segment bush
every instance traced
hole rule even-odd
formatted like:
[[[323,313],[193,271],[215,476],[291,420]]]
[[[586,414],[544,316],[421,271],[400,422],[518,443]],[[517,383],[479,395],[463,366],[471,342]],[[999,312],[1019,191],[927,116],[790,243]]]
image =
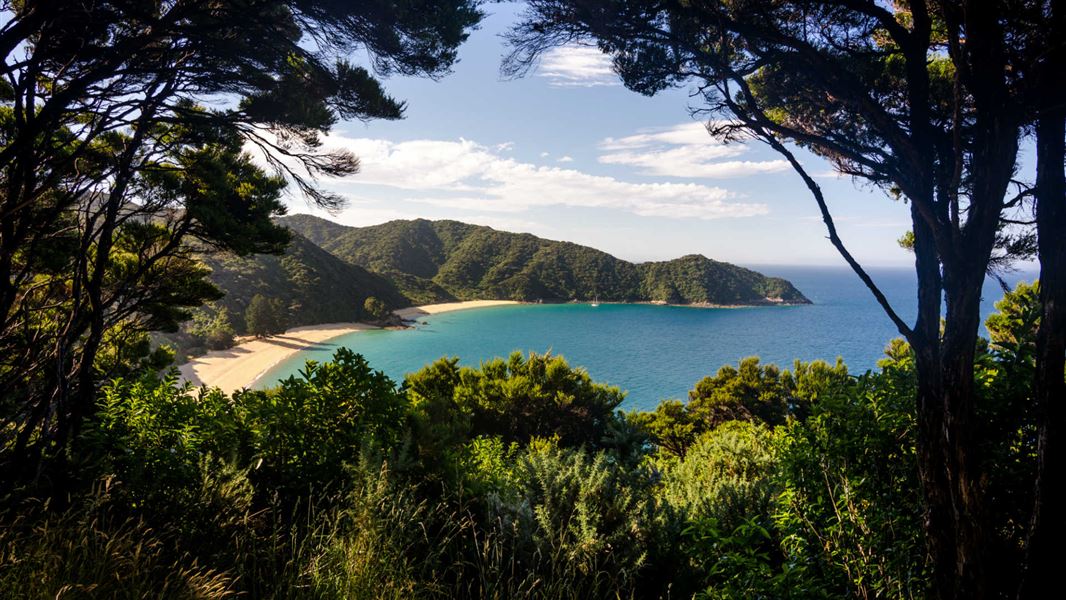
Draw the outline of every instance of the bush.
[[[833,367],[823,361],[795,362],[792,370],[781,371],[774,365],[760,365],[758,357],[749,357],[742,360],[737,367],[724,366],[713,376],[704,378],[690,391],[687,404],[677,400],[666,400],[659,404],[654,412],[631,413],[629,419],[648,433],[654,442],[667,456],[661,458],[682,458],[691,445],[704,433],[724,423],[740,420],[766,424],[771,426],[785,423],[790,417],[804,419],[819,397],[834,393],[851,382],[846,367],[840,359]]]
[[[553,442],[537,441],[515,462],[513,495],[509,498],[498,496],[488,512],[487,520],[504,549],[502,564],[494,565],[493,589],[506,589],[508,595],[533,593],[542,598],[606,598],[629,597],[637,593],[646,572],[658,567],[660,519],[651,491],[653,480],[645,470],[631,472],[619,467],[607,454],[560,448]],[[507,580],[511,573],[518,573],[517,581]],[[653,586],[666,583],[652,579]]]
[[[505,442],[526,443],[534,437],[558,437],[561,446],[600,446],[619,418],[614,412],[625,397],[618,388],[593,382],[585,370],[571,367],[559,356],[514,353],[507,360],[499,359],[484,362],[479,369],[458,367],[455,360],[441,360],[408,377],[406,385],[415,407],[455,425],[457,434],[466,427],[480,435],[498,436]]]
[[[149,374],[135,379],[116,379],[104,386],[96,416],[88,425],[82,439],[82,448],[89,460],[87,472],[95,476],[115,476],[122,484],[123,493],[132,495],[131,503],[156,507],[160,510],[167,506],[186,511],[192,507],[204,470],[214,469],[225,462],[239,464],[248,461],[240,452],[248,436],[242,407],[217,389],[194,391],[188,386],[178,385],[175,373],[161,379]]]
[[[915,452],[914,398],[913,377],[907,365],[887,364],[883,373],[863,375],[850,393],[821,399],[806,422],[792,424],[783,431],[778,452],[776,481],[782,490],[775,518],[778,526],[785,534],[784,549],[792,561],[803,564],[836,594],[866,597],[924,597],[928,583]]]
[[[771,481],[775,465],[773,432],[764,426],[743,422],[732,422],[724,424],[700,437],[683,459],[663,475],[663,496],[666,501],[682,510],[687,517],[694,520],[713,519],[718,527],[731,531],[742,524],[748,517],[770,514],[775,489]]]
[[[298,375],[282,381],[277,388],[263,392],[253,391],[240,392],[234,397],[236,402],[246,405],[251,451],[258,467],[253,475],[260,486],[287,494],[302,495],[312,493],[322,494],[326,488],[346,481],[345,465],[355,462],[364,448],[387,451],[396,450],[406,429],[407,401],[390,378],[379,371],[373,371],[363,357],[345,348],[337,349],[330,363],[308,362]]]

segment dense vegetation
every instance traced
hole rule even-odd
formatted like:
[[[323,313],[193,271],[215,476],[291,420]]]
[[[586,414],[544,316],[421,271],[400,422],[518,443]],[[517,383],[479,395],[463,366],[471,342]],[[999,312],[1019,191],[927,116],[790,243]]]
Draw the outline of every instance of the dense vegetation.
[[[748,358],[698,382],[685,402],[667,400],[650,413],[619,412],[625,392],[599,383],[558,356],[517,354],[470,368],[442,358],[397,385],[349,350],[340,349],[330,363],[313,363],[274,389],[225,395],[216,390],[193,390],[149,369],[112,381],[101,390],[100,410],[79,437],[69,496],[57,507],[26,501],[7,515],[0,539],[0,592],[7,597],[53,597],[71,594],[111,597],[220,598],[239,596],[301,598],[756,598],[923,597],[931,585],[923,542],[915,450],[914,359],[905,341],[895,340],[877,371],[853,376],[843,364],[799,363],[787,371]],[[1016,385],[1034,370],[1036,288],[1023,285],[999,304],[979,351],[982,427],[1014,434],[1015,444],[991,448],[1001,559],[1016,561],[1030,499],[1019,485],[1035,470],[1029,387]]]
[[[302,325],[333,322],[348,322],[362,319],[364,302],[372,295],[395,309],[409,304],[406,298],[388,281],[359,267],[340,260],[295,233],[291,242],[282,256],[260,255],[245,258],[216,254],[204,255],[203,260],[212,270],[210,280],[227,294],[216,303],[236,314],[242,314],[253,297],[258,294],[281,301],[286,307],[288,321]],[[238,331],[243,331],[243,322],[237,322]]]
[[[233,344],[236,335],[257,334],[245,319],[253,299],[260,296],[280,306],[275,322],[282,323],[281,332],[290,327],[328,323],[380,320],[380,308],[374,315],[366,310],[367,301],[373,298],[390,310],[409,305],[410,301],[391,282],[360,267],[340,260],[296,233],[282,255],[261,254],[243,257],[231,253],[205,252],[197,256],[211,270],[207,278],[225,294],[207,306],[195,310],[192,319],[173,334],[156,336],[157,340],[176,348],[179,362],[189,355],[201,354],[207,350],[226,348]],[[229,343],[217,343],[227,329]]]
[[[309,215],[283,217],[280,222],[343,260],[388,278],[415,303],[478,299],[504,299],[534,301],[602,300],[607,301],[646,301],[682,304],[723,304],[808,303],[807,299],[786,280],[766,277],[751,270],[693,255],[666,262],[633,264],[588,247],[452,221],[394,221],[380,225],[357,228],[343,226]]]

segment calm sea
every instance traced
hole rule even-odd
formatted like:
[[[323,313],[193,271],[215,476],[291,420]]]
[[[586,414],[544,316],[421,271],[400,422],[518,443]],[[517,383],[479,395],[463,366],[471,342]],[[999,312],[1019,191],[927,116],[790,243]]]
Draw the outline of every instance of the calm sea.
[[[401,381],[406,374],[442,356],[456,356],[468,365],[516,351],[550,352],[565,356],[571,364],[585,367],[595,380],[614,384],[628,392],[625,409],[651,409],[664,398],[683,398],[698,380],[746,356],[759,356],[764,361],[787,367],[796,359],[833,361],[842,356],[853,373],[874,368],[887,342],[899,334],[858,278],[847,268],[779,267],[759,266],[760,272],[790,279],[814,304],[801,306],[714,309],[641,305],[581,304],[503,306],[441,314],[420,319],[427,323],[409,330],[356,332],[304,351],[268,372],[259,382],[265,387],[300,370],[305,360],[327,360],[336,348],[344,345],[364,355],[372,366]],[[904,269],[872,269],[871,274],[901,315],[911,323],[915,312],[915,283],[913,271]],[[998,284],[989,279],[985,284],[983,308],[986,316],[1003,294]],[[1011,283],[1036,278],[1032,272],[1015,272],[1006,278]]]

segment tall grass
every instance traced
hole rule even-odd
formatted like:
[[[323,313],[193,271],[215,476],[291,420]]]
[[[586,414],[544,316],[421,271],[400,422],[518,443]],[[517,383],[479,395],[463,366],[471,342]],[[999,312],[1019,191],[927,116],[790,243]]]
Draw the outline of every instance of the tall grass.
[[[138,518],[113,516],[108,509],[88,510],[81,506],[58,512],[50,511],[46,505],[37,510],[25,511],[0,526],[0,597],[53,599],[94,598],[138,599],[146,598],[173,599],[220,599],[236,597],[235,581],[229,575],[199,564],[196,558],[188,555],[172,556],[166,541]]]
[[[211,507],[212,520],[199,515],[195,523],[171,523],[155,529],[115,499],[117,485],[99,485],[89,497],[61,512],[44,503],[21,507],[0,521],[0,598],[221,599],[225,598],[320,599],[433,599],[438,598],[551,599],[632,597],[624,584],[631,576],[600,560],[575,560],[572,533],[579,516],[559,517],[561,529],[548,530],[529,520],[495,517],[479,525],[475,509],[459,499],[431,502],[420,498],[415,485],[391,474],[386,462],[363,461],[352,470],[354,484],[341,503],[319,510],[303,507],[300,518],[279,518],[278,512],[243,512],[239,482],[205,482],[204,505]],[[220,508],[219,496],[235,504],[228,510]]]

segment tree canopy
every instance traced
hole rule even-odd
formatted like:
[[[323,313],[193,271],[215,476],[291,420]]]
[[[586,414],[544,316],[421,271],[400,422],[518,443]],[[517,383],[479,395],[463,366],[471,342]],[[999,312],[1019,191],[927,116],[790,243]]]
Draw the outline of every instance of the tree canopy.
[[[170,0],[155,2],[118,0],[102,2],[5,2],[0,48],[5,58],[0,71],[0,361],[0,384],[15,410],[3,415],[5,435],[14,436],[8,466],[32,470],[42,453],[59,453],[93,407],[96,383],[108,375],[96,358],[110,330],[122,325],[131,335],[151,329],[173,330],[191,308],[218,296],[191,254],[191,245],[236,253],[281,252],[290,236],[270,218],[285,212],[279,196],[289,182],[315,205],[336,209],[342,200],[316,187],[315,176],[351,174],[359,168],[356,156],[323,148],[322,137],[338,119],[397,119],[405,105],[387,94],[377,77],[394,73],[435,77],[445,74],[456,59],[456,50],[481,17],[476,1],[324,2],[297,0]],[[252,148],[269,167],[264,170],[247,150]]]

